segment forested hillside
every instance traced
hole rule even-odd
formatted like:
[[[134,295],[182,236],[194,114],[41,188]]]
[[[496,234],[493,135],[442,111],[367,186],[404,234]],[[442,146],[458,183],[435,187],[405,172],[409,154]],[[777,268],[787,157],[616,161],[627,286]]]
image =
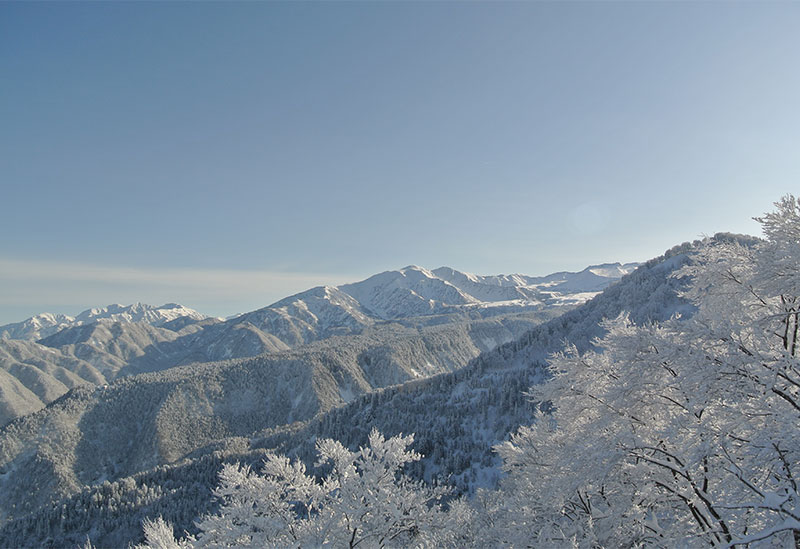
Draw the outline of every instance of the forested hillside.
[[[251,436],[263,430],[300,422],[382,387],[457,369],[482,352],[500,343],[514,339],[538,322],[524,316],[513,315],[455,325],[431,326],[420,330],[391,326],[376,328],[368,334],[335,338],[295,350],[248,359],[192,365],[160,372],[123,378],[105,387],[83,387],[73,390],[43,410],[16,420],[0,430],[0,463],[4,474],[3,509],[7,517],[18,516],[57,497],[71,494],[83,487],[110,481],[180,459],[208,445],[223,443],[229,437]]]

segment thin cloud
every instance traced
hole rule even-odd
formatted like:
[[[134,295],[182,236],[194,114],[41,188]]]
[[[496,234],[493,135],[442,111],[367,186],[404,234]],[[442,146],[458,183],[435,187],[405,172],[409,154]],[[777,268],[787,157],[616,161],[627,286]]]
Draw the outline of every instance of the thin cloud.
[[[79,263],[18,260],[0,258],[0,280],[11,280],[20,279],[89,281],[131,283],[145,283],[183,286],[187,284],[200,287],[225,285],[236,283],[248,285],[291,284],[316,281],[323,279],[339,279],[343,276],[318,273],[301,273],[245,270],[195,269],[163,269],[116,267]]]
[[[341,284],[358,278],[336,274],[218,269],[156,268],[122,267],[74,262],[36,261],[0,258],[0,306],[12,307],[31,306],[31,315],[42,311],[42,307],[57,307],[70,306],[83,307],[98,306],[116,302],[127,303],[139,301],[157,304],[175,301],[210,314],[225,315],[267,305],[280,298],[315,286]]]

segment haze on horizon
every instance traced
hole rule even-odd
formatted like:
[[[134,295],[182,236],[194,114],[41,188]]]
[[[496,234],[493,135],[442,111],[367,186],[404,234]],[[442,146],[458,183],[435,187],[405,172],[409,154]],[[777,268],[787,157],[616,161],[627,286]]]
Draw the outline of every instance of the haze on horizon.
[[[207,314],[223,316],[257,308],[317,284],[340,284],[411,264],[489,274],[519,272],[536,276],[598,263],[644,261],[681,242],[720,231],[759,234],[750,218],[770,210],[772,202],[795,189],[800,173],[800,73],[795,69],[800,55],[800,3],[322,3],[0,3],[0,235],[0,325],[45,311],[70,313],[114,302],[179,302]]]

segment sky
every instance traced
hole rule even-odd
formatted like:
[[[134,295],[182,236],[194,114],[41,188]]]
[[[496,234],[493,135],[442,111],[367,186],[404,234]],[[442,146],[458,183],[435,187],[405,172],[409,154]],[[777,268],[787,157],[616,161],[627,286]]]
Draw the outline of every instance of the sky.
[[[481,2],[5,3],[0,11],[0,325],[45,311],[71,313],[110,303],[179,303],[218,317],[251,310],[316,285],[342,283],[411,264],[433,268],[443,265],[478,274],[522,273],[536,276],[606,262],[645,261],[682,242],[721,231],[760,234],[753,217],[770,210],[774,201],[795,190],[800,177],[800,3],[690,2]]]

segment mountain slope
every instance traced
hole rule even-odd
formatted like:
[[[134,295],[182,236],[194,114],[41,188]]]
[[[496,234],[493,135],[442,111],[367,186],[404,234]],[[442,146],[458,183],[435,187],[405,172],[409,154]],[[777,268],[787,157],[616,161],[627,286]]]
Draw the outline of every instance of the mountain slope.
[[[74,387],[84,384],[103,384],[106,380],[102,373],[91,364],[66,353],[30,341],[14,340],[0,340],[0,424],[4,424],[16,417],[39,410]]]
[[[39,412],[14,420],[0,431],[0,507],[8,516],[45,503],[53,496],[67,496],[82,486],[112,480],[179,459],[210,444],[232,437],[250,436],[260,431],[308,420],[319,414],[382,387],[459,369],[482,351],[515,338],[539,322],[521,315],[452,325],[432,326],[419,330],[392,325],[373,328],[361,335],[336,337],[294,350],[251,358],[187,366],[154,373],[122,378],[104,388],[77,388]]]

